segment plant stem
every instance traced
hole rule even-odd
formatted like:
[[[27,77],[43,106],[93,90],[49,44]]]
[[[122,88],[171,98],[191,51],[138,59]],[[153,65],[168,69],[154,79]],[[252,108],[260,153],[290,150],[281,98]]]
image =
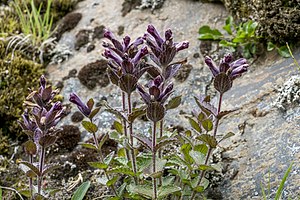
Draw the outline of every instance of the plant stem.
[[[96,135],[94,132],[93,135],[94,142],[96,146],[100,156],[100,162],[103,163],[104,163],[104,161],[101,149],[99,146],[98,139],[97,141]],[[118,195],[113,184],[111,186],[112,192],[113,190],[114,195],[118,197]],[[108,174],[107,175],[107,170],[105,169],[103,169],[105,175],[107,179],[107,180],[111,180]]]
[[[156,122],[153,122],[153,126],[152,141],[152,160],[153,176],[156,172],[156,149],[155,151],[156,143]],[[158,199],[157,198],[157,191],[156,178],[154,177],[152,177],[153,181],[153,196],[154,200]]]
[[[134,173],[136,176],[137,171],[136,164],[136,160],[134,152],[133,141],[133,128],[132,123],[129,123],[129,132],[130,140],[131,150],[131,154],[132,168]],[[131,94],[129,94],[127,95],[128,99],[128,114],[129,116],[132,112],[132,111]],[[134,178],[136,183],[137,183],[137,179],[135,175],[135,178]]]
[[[38,194],[42,195],[41,194],[42,182],[43,176],[42,176],[44,162],[45,156],[45,149],[42,145],[41,148],[41,150],[39,160],[39,172],[42,174],[39,176],[38,177]]]
[[[159,138],[162,138],[163,134],[163,121],[164,123],[163,118],[160,122],[160,127]],[[160,149],[158,153],[159,158],[161,159],[162,157],[162,150]],[[162,185],[162,177],[159,177],[159,185]]]
[[[126,93],[122,91],[122,106],[124,113],[126,109],[126,107],[125,94]],[[123,119],[124,134],[126,138],[128,138],[127,129],[127,123],[125,119]],[[129,155],[129,151],[125,146],[126,156],[128,161],[131,161],[130,154]]]
[[[29,183],[30,195],[30,199],[33,199],[33,179],[31,178],[29,178]],[[29,163],[32,164],[33,162],[33,156],[31,153],[29,156]]]
[[[207,165],[208,162],[213,149],[213,148],[209,146],[209,147],[205,161],[204,165]],[[219,119],[217,118],[216,117],[215,122],[213,136],[215,139],[217,131],[219,123]],[[221,111],[221,107],[223,94],[221,92],[220,95],[218,105],[217,116]],[[199,180],[197,184],[197,186],[199,186],[205,174],[205,171],[201,171],[200,179]],[[193,191],[191,198],[191,200],[193,200],[196,194],[196,191]]]

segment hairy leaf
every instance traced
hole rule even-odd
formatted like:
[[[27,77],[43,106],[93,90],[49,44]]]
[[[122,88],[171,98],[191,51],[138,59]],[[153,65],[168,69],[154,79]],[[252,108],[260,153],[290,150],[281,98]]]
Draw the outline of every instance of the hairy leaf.
[[[189,121],[189,122],[193,129],[197,131],[199,133],[203,132],[202,131],[201,128],[197,122],[193,119],[191,117],[187,117]]]
[[[24,143],[24,147],[26,152],[31,155],[32,155],[36,154],[37,150],[36,144],[31,140],[28,140],[28,141]]]
[[[146,113],[146,109],[145,107],[141,107],[141,108],[136,109],[131,113],[129,114],[128,119],[129,122],[133,123],[135,119],[145,114]]]
[[[155,151],[157,151],[163,147],[164,147],[168,144],[174,142],[178,141],[177,140],[176,138],[167,138],[165,139],[164,139],[157,143],[155,147]]]
[[[233,132],[229,132],[224,136],[223,136],[221,140],[220,139],[219,143],[222,141],[235,135]]]
[[[181,96],[182,98],[181,94],[180,96],[173,97],[166,105],[166,110],[174,109],[178,107],[181,103]]]
[[[96,133],[98,129],[98,128],[94,123],[87,121],[82,121],[82,124],[85,129],[86,130],[91,133]]]
[[[216,139],[212,136],[208,134],[203,134],[197,137],[197,140],[198,138],[201,142],[202,141],[210,146],[210,147],[215,148],[216,148],[217,144],[217,143]]]
[[[115,176],[112,178],[108,181],[107,180],[106,186],[110,187],[110,186],[115,184],[119,178],[118,176]]]
[[[166,185],[168,186],[163,186],[158,189],[158,198],[162,198],[171,194],[172,194],[181,190],[181,188],[177,186],[173,185]]]
[[[91,111],[90,115],[88,116],[91,120],[97,113],[98,115],[99,110],[100,112],[101,107],[99,107],[95,108],[95,109]]]
[[[35,165],[30,163],[26,161],[21,161],[20,164],[22,164],[26,166],[31,170],[38,176],[42,175],[41,174],[39,170]],[[25,173],[27,172],[25,171],[24,171]]]
[[[228,75],[222,72],[220,73],[215,77],[214,81],[214,85],[215,89],[221,93],[222,94],[228,91],[232,86],[232,81]]]
[[[141,141],[141,144],[147,148],[152,151],[152,143],[150,139],[140,135],[133,135],[133,137],[135,137],[140,143]]]
[[[189,153],[189,154],[193,159],[197,165],[200,165],[204,163],[205,161],[205,154],[200,153],[202,152],[191,150]]]
[[[213,122],[209,119],[207,119],[201,122],[202,126],[207,132],[212,130],[213,128]]]
[[[134,176],[135,176],[135,174],[131,169],[127,167],[121,166],[122,167],[117,167],[107,171],[109,173],[117,173],[125,175]]]
[[[130,184],[127,188],[127,190],[131,193],[143,196],[143,197],[152,199],[153,190],[151,186],[147,185],[136,185]]]
[[[115,152],[113,151],[105,157],[103,161],[105,164],[109,166],[115,154]]]
[[[122,134],[123,132],[123,126],[120,122],[116,121],[114,121],[113,126],[116,130],[117,132]]]
[[[97,150],[98,150],[96,146],[92,144],[86,143],[78,143],[81,145],[86,148]]]

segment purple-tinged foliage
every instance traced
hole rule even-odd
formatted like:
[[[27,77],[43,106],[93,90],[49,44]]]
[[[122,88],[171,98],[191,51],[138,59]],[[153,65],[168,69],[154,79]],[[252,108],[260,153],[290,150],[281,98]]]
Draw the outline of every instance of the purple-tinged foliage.
[[[109,74],[111,82],[119,86],[122,90],[128,94],[132,93],[136,89],[136,85],[139,79],[147,69],[145,63],[141,61],[148,53],[147,47],[143,47],[139,49],[138,48],[139,45],[143,44],[143,40],[141,37],[137,38],[134,42],[130,43],[131,40],[129,36],[124,37],[122,41],[118,41],[114,35],[111,31],[105,30],[104,37],[110,40],[113,44],[104,43],[105,50],[103,56],[108,59],[109,70]]]
[[[147,31],[144,35],[143,39],[147,42],[146,43],[151,50],[150,57],[153,62],[161,69],[161,73],[164,78],[166,80],[173,77],[177,72],[185,61],[174,63],[172,63],[173,60],[177,53],[178,52],[185,49],[189,47],[189,42],[185,41],[179,43],[173,42],[172,32],[169,28],[165,32],[165,38],[163,39],[153,25],[148,25],[148,27]]]
[[[69,101],[77,105],[77,106],[81,113],[87,117],[90,115],[91,111],[91,110],[87,105],[83,103],[81,99],[80,99],[76,93],[71,93],[69,99]]]
[[[233,80],[241,76],[242,76],[243,73],[247,72],[247,70],[249,66],[246,59],[242,58],[232,62],[233,58],[230,54],[226,54],[222,59],[218,67],[213,60],[210,57],[206,56],[205,58],[205,62],[211,71],[215,79],[214,80],[214,86],[216,90],[223,94],[224,93],[229,90],[232,86]]]

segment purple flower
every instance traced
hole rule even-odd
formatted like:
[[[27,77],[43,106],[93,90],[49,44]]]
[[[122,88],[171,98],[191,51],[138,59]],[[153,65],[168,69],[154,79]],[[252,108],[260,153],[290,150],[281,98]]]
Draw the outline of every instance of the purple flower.
[[[222,94],[229,90],[232,86],[233,82],[233,80],[240,76],[247,71],[247,70],[249,66],[246,59],[242,58],[232,62],[233,58],[230,54],[228,54],[224,56],[224,57],[220,62],[219,66],[217,66],[213,60],[210,57],[206,56],[205,58],[205,62],[211,71],[214,77],[214,88]]]
[[[161,73],[162,75],[166,80],[174,76],[182,65],[182,62],[178,62],[176,63],[177,67],[174,67],[175,63],[171,63],[178,52],[189,47],[189,42],[186,41],[178,43],[173,42],[172,32],[169,28],[165,32],[165,38],[163,39],[153,25],[148,25],[148,27],[147,31],[144,35],[143,39],[147,42],[146,43],[151,50],[150,57],[155,64],[160,68],[161,68]],[[179,63],[179,68],[178,66]]]
[[[117,85],[125,92],[129,94],[135,90],[138,79],[140,78],[147,69],[147,65],[142,62],[142,60],[148,53],[147,47],[143,47],[139,49],[138,48],[139,45],[143,44],[143,40],[141,37],[137,38],[134,42],[130,43],[131,40],[129,36],[124,37],[122,41],[118,41],[111,31],[105,30],[104,37],[110,40],[112,44],[108,43],[104,43],[105,50],[103,56],[108,59],[109,71],[109,76],[112,83]]]
[[[78,97],[76,93],[71,93],[69,99],[69,101],[77,105],[78,109],[82,112],[80,113],[84,114],[87,118],[91,112],[91,110],[87,105],[83,103],[81,99]]]
[[[30,118],[29,114],[27,109],[26,108],[24,112],[21,116],[23,121],[21,122],[22,121],[18,121],[19,125],[21,126],[23,130],[28,131],[32,132],[30,133],[34,133],[34,132],[37,127],[36,123]]]
[[[173,89],[173,83],[170,83],[166,86],[165,87],[163,79],[160,75],[155,78],[155,79],[150,81],[146,86],[148,87],[148,92],[140,85],[137,86],[139,94],[140,94],[143,100],[146,104],[150,104],[152,102],[157,102],[163,105],[167,99],[171,94]]]
[[[232,57],[230,54],[228,54],[224,56],[224,57],[221,61],[218,67],[213,60],[210,57],[206,56],[205,58],[205,62],[206,64],[210,69],[214,77],[221,73],[225,73],[229,75],[230,79],[233,80],[241,75],[246,72],[249,66],[246,59],[242,58],[235,61],[231,62],[233,58]]]
[[[49,127],[55,126],[61,117],[62,111],[63,110],[61,102],[56,102],[47,113],[45,116],[45,125]]]

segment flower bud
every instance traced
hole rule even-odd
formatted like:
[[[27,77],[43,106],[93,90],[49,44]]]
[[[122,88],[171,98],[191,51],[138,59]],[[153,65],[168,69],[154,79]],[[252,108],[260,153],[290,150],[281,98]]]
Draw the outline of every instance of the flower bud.
[[[82,101],[75,93],[71,93],[70,96],[69,101],[77,105],[78,109],[82,112],[80,113],[84,114],[87,118],[91,112],[91,111]]]

